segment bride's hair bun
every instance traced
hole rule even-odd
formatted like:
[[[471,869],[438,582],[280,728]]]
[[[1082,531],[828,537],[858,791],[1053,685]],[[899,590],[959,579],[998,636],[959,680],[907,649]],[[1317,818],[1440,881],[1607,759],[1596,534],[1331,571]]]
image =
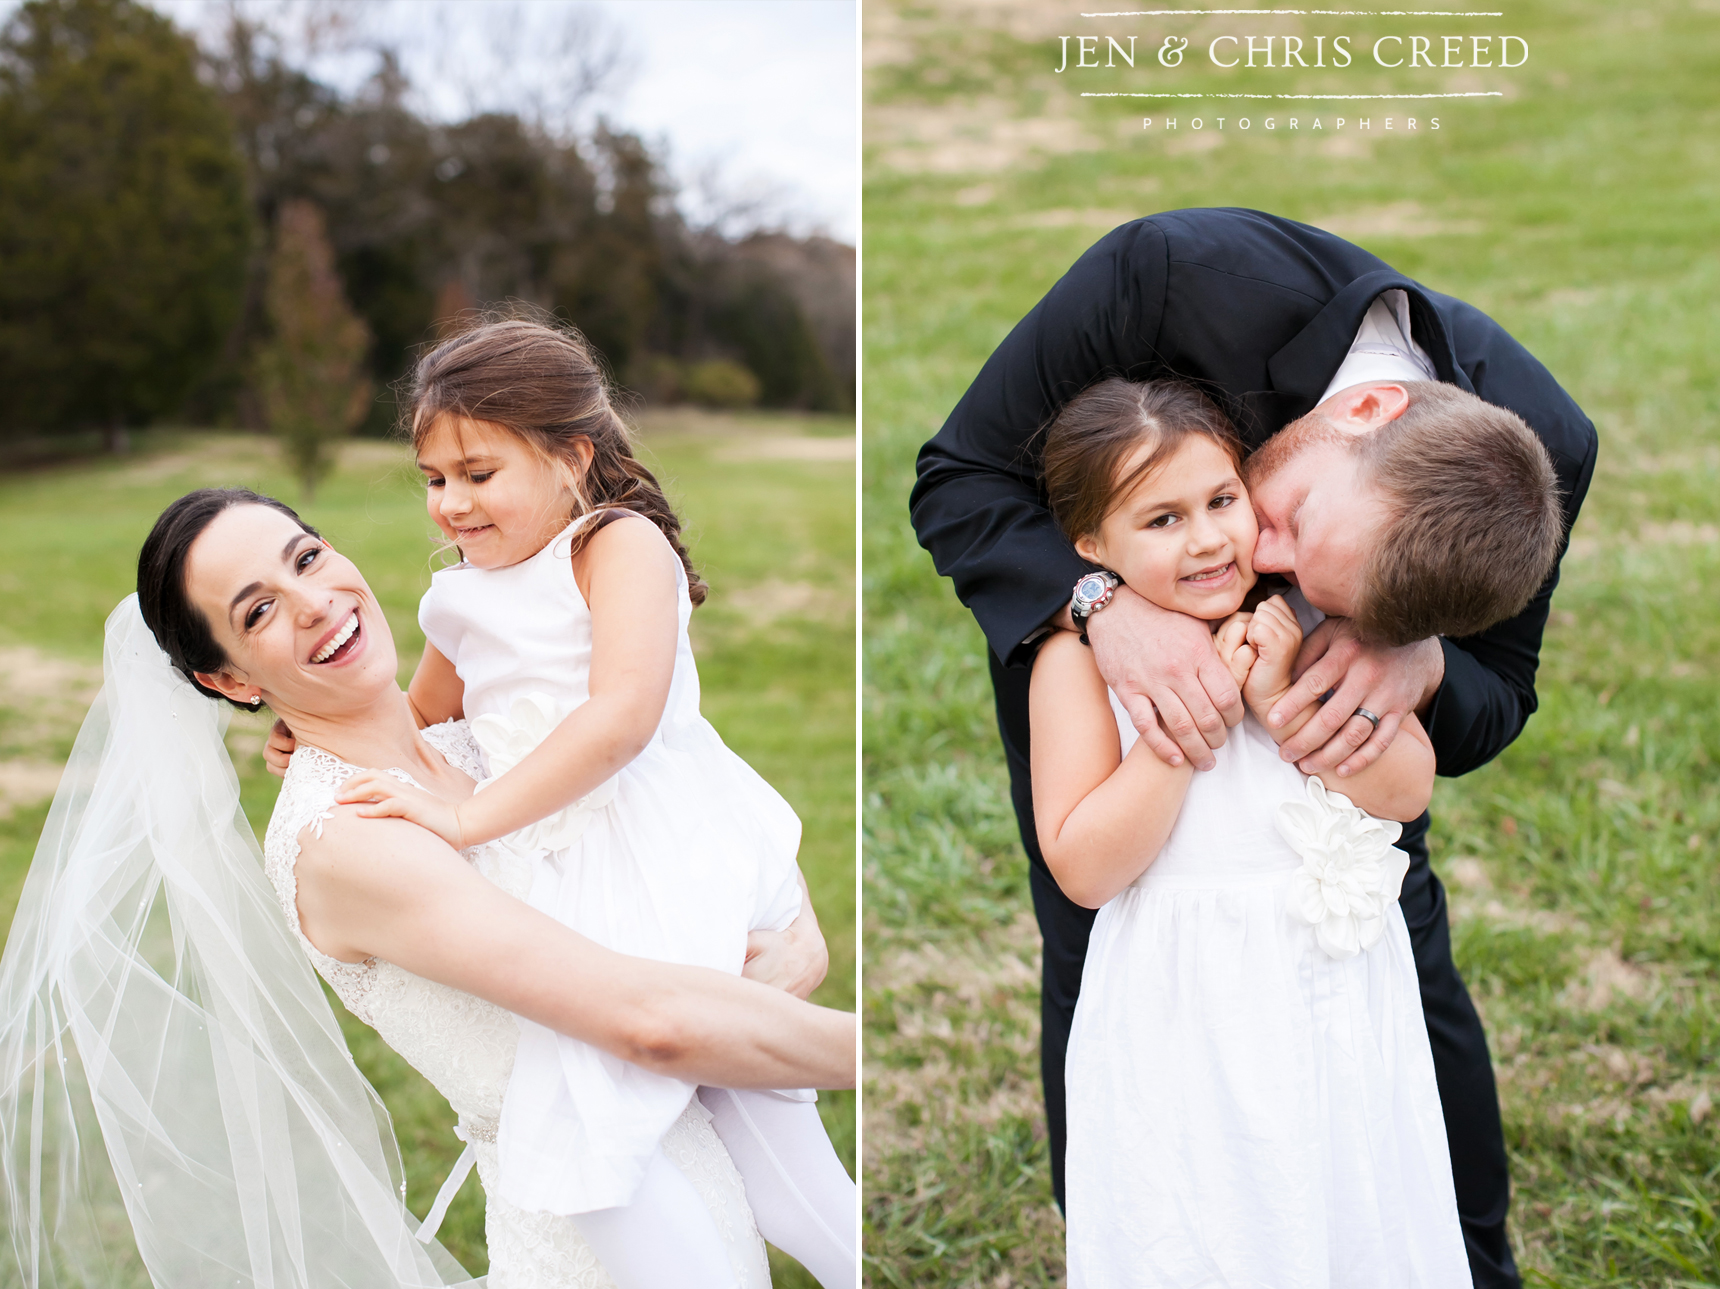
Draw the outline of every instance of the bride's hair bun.
[[[218,672],[228,661],[202,613],[192,605],[186,593],[185,568],[190,547],[220,512],[237,505],[263,505],[286,515],[314,538],[321,535],[283,502],[247,489],[232,487],[194,490],[178,499],[161,514],[139,552],[137,584],[139,608],[145,623],[172,664],[199,692],[247,711],[251,707],[230,699],[195,680],[195,672]]]

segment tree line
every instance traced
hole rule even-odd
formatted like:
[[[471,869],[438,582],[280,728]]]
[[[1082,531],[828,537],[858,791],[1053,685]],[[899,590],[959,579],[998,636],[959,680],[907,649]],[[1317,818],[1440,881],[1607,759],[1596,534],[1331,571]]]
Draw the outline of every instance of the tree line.
[[[603,353],[617,381],[655,400],[847,411],[854,406],[854,261],[852,247],[764,231],[734,238],[687,221],[651,147],[634,133],[600,124],[582,138],[560,137],[514,114],[490,112],[448,125],[414,113],[399,60],[384,48],[369,83],[345,95],[289,63],[267,30],[234,7],[217,48],[205,48],[136,0],[28,0],[0,32],[0,435],[101,429],[115,448],[129,429],[168,417],[297,433],[386,432],[396,414],[389,388],[424,343],[468,310],[521,299],[576,324]]]

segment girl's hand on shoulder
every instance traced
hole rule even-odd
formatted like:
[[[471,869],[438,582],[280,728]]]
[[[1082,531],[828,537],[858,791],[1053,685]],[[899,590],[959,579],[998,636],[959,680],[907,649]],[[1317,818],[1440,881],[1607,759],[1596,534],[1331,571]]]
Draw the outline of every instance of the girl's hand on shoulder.
[[[357,816],[364,818],[400,818],[416,824],[435,834],[457,850],[463,849],[465,844],[457,805],[407,784],[384,772],[373,770],[363,770],[351,777],[336,794],[337,804],[357,805]]]
[[[1253,646],[1247,643],[1247,634],[1253,615],[1248,612],[1237,612],[1221,624],[1214,636],[1214,645],[1220,660],[1226,664],[1239,689],[1243,686],[1255,661],[1256,655]]]
[[[1302,632],[1295,614],[1283,596],[1275,595],[1263,602],[1255,611],[1247,630],[1247,642],[1253,647],[1256,658],[1243,689],[1245,699],[1259,720],[1265,721],[1266,712],[1291,683],[1293,666],[1302,641]]]

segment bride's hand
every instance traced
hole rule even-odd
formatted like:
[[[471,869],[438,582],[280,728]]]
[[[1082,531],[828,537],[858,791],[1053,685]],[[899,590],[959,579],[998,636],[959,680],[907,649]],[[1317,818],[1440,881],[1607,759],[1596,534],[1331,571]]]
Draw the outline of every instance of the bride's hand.
[[[1219,658],[1228,668],[1239,689],[1244,685],[1256,658],[1255,650],[1246,640],[1253,614],[1239,611],[1221,623],[1214,637],[1214,645]]]
[[[457,805],[407,784],[384,772],[364,769],[348,779],[336,795],[337,803],[358,805],[357,815],[366,818],[398,817],[418,825],[437,835],[457,850],[463,849],[465,844]]]
[[[829,956],[803,876],[800,880],[803,894],[802,911],[786,929],[780,932],[760,930],[749,933],[742,976],[783,990],[806,1000],[823,980],[828,970]]]
[[[270,731],[264,747],[264,759],[269,773],[283,778],[296,746],[296,738],[284,721],[277,719]]]

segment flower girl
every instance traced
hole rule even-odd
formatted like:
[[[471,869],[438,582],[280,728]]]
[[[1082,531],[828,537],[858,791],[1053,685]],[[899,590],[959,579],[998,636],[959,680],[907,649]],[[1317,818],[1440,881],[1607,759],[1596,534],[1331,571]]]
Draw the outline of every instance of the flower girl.
[[[340,796],[369,814],[406,816],[461,848],[499,837],[535,864],[531,903],[606,947],[643,957],[739,973],[749,930],[785,928],[802,909],[798,819],[784,800],[724,744],[699,711],[699,683],[686,627],[705,591],[679,538],[680,524],[650,472],[634,456],[592,352],[576,333],[516,318],[479,325],[431,350],[417,365],[411,392],[412,443],[427,486],[428,512],[462,561],[436,573],[419,611],[428,644],[408,694],[422,725],[466,716],[495,776],[456,809],[381,772],[355,775]],[[620,1289],[728,1285],[731,1276],[717,1231],[689,1183],[663,1155],[661,1137],[697,1092],[740,1170],[762,1234],[806,1265],[827,1289],[851,1289],[857,1277],[855,1189],[829,1143],[809,1093],[696,1089],[525,1022],[499,1128],[500,1191],[525,1210],[571,1214]]]
[[[1191,387],[1112,379],[1073,399],[1047,433],[1044,470],[1053,513],[1081,556],[1156,605],[1209,621],[1250,711],[1206,773],[1165,765],[1143,743],[1101,677],[1084,636],[1058,631],[1039,651],[1030,684],[1035,827],[1050,870],[1071,899],[1097,909],[1067,1055],[1068,1141],[1066,1156],[1069,1284],[1082,1288],[1446,1289],[1471,1283],[1458,1221],[1446,1137],[1407,931],[1396,901],[1408,858],[1390,844],[1430,800],[1434,752],[1413,714],[1377,763],[1343,781],[1307,778],[1276,751],[1312,712],[1270,733],[1262,718],[1287,688],[1302,635],[1319,617],[1294,591],[1244,611],[1257,528],[1240,476],[1240,444],[1219,410]]]

